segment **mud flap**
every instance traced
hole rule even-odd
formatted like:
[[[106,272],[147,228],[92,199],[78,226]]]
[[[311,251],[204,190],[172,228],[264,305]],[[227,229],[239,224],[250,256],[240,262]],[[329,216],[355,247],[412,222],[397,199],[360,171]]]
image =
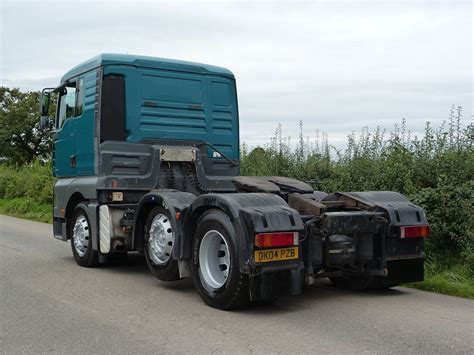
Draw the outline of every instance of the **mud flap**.
[[[387,263],[388,274],[386,278],[383,279],[385,283],[397,285],[402,283],[417,282],[424,280],[424,259],[420,258],[410,259],[388,260]]]
[[[89,203],[88,202],[86,212],[89,220],[91,231],[92,229],[91,237],[92,235],[92,250],[97,251],[99,251],[98,224],[98,204],[94,202],[95,203]]]
[[[302,262],[299,267],[288,270],[280,271],[266,272],[264,271],[258,274],[249,275],[249,283],[250,297],[251,301],[259,301],[272,300],[283,294],[298,295],[302,294],[303,283],[303,274],[304,266]]]

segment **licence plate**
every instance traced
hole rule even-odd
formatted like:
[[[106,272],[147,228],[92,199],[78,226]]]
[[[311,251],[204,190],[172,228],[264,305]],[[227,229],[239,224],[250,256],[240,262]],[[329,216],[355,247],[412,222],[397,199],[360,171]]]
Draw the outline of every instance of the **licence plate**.
[[[268,249],[262,250],[257,250],[254,252],[255,258],[255,262],[259,263],[285,260],[298,259],[298,247],[291,247],[289,248]]]

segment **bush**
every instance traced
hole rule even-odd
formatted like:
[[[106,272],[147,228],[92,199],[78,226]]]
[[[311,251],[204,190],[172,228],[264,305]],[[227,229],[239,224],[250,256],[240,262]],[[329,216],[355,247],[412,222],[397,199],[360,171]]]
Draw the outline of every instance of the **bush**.
[[[53,189],[54,179],[52,175],[50,164],[42,164],[39,162],[35,162],[31,164],[26,165],[18,169],[0,164],[0,198],[5,199],[12,199],[24,197],[40,204],[52,204],[53,200]]]
[[[450,117],[437,131],[427,122],[424,134],[421,138],[415,136],[407,129],[405,119],[389,133],[379,128],[372,131],[365,127],[357,137],[355,133],[349,134],[347,148],[342,152],[329,145],[324,134],[312,141],[304,139],[302,122],[300,125],[300,135],[298,143],[292,148],[290,138],[282,137],[281,126],[278,127],[271,142],[263,147],[258,147],[250,152],[244,142],[242,146],[241,171],[242,175],[280,175],[292,177],[306,181],[316,189],[328,192],[347,191],[387,190],[400,192],[425,209],[432,229],[431,235],[428,239],[426,251],[429,258],[457,258],[474,270],[474,201],[473,197],[474,157],[473,147],[474,135],[474,127],[472,123],[462,128],[462,108],[452,106]]]
[[[16,198],[10,200],[0,199],[0,213],[33,220],[41,222],[52,223],[52,206],[49,204],[41,204],[31,199],[22,197]]]
[[[427,249],[431,257],[446,257],[461,256],[473,271],[474,269],[474,234],[473,230],[474,222],[474,213],[473,193],[474,183],[472,180],[456,185],[446,176],[439,176],[440,180],[436,188],[426,188],[422,189],[412,197],[413,202],[424,208],[427,214],[430,223],[431,235],[427,240]]]

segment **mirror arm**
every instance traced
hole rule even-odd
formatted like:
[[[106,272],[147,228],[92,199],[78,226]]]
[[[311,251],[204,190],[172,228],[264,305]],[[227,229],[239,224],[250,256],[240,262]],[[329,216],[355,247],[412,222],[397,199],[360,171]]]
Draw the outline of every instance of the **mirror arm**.
[[[65,82],[61,84],[57,87],[52,89],[53,94],[54,93],[58,93],[62,91],[69,83],[69,81],[65,81]]]
[[[55,88],[45,88],[43,89],[42,90],[42,94],[44,94],[46,92],[54,92]]]

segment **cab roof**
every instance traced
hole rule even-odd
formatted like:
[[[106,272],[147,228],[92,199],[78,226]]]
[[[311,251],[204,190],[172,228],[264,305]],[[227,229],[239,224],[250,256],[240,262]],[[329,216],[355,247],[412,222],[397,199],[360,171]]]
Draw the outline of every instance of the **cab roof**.
[[[164,58],[123,54],[102,53],[76,66],[67,72],[61,79],[61,83],[90,70],[105,65],[125,65],[152,68],[206,74],[211,74],[225,76],[230,78],[234,78],[233,73],[228,69],[216,66],[198,63]]]

